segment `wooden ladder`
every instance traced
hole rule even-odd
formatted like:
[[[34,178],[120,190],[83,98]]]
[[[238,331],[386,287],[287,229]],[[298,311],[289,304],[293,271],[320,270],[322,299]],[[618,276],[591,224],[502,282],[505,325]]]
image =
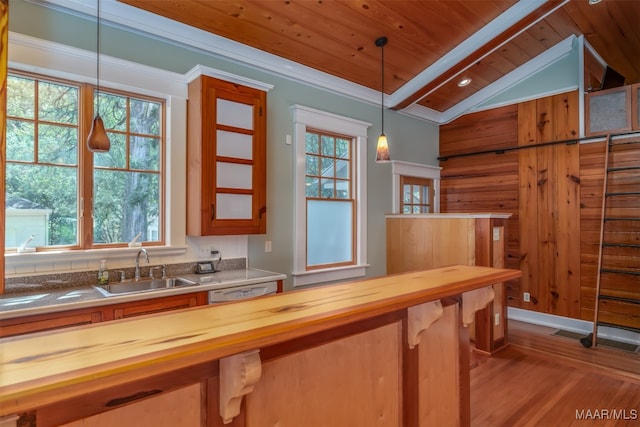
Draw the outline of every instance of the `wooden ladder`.
[[[603,194],[601,212],[600,235],[598,258],[593,332],[579,341],[588,348],[597,346],[598,325],[624,329],[636,332],[640,330],[640,266],[632,262],[640,256],[640,136],[618,138],[615,142],[611,135],[607,135],[603,180]]]

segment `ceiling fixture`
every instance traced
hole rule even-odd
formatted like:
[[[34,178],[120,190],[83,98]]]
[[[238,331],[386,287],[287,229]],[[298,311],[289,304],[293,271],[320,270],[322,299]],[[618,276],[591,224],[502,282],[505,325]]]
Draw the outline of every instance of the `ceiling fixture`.
[[[100,0],[97,0],[97,32],[96,55],[96,60],[97,100],[96,112],[89,135],[87,139],[87,146],[90,151],[95,152],[108,152],[110,148],[110,141],[105,129],[103,121],[100,115],[100,43],[101,39],[100,34]]]
[[[599,3],[603,0],[588,0],[588,4],[590,5],[594,5]]]
[[[471,78],[465,77],[458,82],[457,86],[460,87],[464,87],[470,84],[472,80]]]
[[[381,133],[378,138],[376,150],[376,162],[386,162],[390,161],[390,156],[387,138],[384,132],[384,47],[388,41],[387,37],[383,36],[375,40],[375,45],[381,48],[381,120]]]

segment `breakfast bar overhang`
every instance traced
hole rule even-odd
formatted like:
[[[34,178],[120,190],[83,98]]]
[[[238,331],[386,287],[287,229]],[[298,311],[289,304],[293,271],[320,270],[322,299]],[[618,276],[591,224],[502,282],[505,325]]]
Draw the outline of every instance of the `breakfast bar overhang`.
[[[431,270],[386,276],[296,291],[227,304],[200,307],[3,340],[0,344],[0,416],[31,417],[32,426],[80,425],[81,420],[91,418],[91,425],[184,426],[386,426],[469,425],[469,343],[467,327],[474,315],[494,298],[491,285],[520,277],[518,270],[456,265]]]

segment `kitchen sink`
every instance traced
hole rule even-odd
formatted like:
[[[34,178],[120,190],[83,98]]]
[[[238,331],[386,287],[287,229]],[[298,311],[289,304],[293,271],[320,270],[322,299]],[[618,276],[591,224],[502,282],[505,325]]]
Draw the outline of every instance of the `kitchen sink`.
[[[107,285],[94,285],[94,288],[107,297],[128,294],[154,291],[158,290],[192,286],[197,286],[199,283],[180,278],[166,278],[162,279],[141,279],[137,281],[133,280],[115,283]]]

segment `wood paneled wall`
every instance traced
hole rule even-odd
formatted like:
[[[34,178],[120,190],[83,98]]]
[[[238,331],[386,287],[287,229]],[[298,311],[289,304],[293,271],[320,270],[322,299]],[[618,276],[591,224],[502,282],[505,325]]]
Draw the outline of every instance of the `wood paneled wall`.
[[[599,246],[605,153],[606,147],[604,142],[581,145],[580,159],[581,205],[581,317],[590,320],[594,317],[597,269]],[[623,301],[601,300],[599,311],[599,321],[640,329],[640,309],[638,305]],[[603,274],[601,278],[601,294],[616,297],[640,300],[640,279],[636,276]],[[617,269],[640,271],[640,251],[636,248],[606,248],[603,253],[603,267]],[[612,243],[633,244],[640,244],[640,221],[612,221],[607,223],[604,234],[605,240]],[[640,166],[640,146],[636,144],[626,144],[611,152],[609,166],[619,167]],[[640,218],[640,208],[637,204],[637,197],[613,199],[607,206],[606,217]],[[637,191],[640,187],[640,176],[635,170],[622,174],[617,174],[609,180],[608,192],[624,192]]]
[[[490,153],[475,156],[454,158],[441,162],[441,212],[479,212],[512,213],[507,223],[508,232],[506,268],[519,268],[519,222],[518,218],[519,192],[518,155],[516,151],[507,151],[503,154]],[[485,112],[480,112],[466,115],[447,125],[440,127],[440,153],[441,157],[478,151],[506,149],[517,145],[518,136],[517,105],[512,105]],[[519,298],[519,281],[506,283],[509,298],[513,302]]]
[[[530,292],[531,303],[520,302],[522,307],[530,309],[532,304],[537,311],[577,318],[580,314],[580,197],[579,144],[558,144],[518,150],[519,186],[519,224],[521,236],[519,243],[520,268],[523,272],[519,294]],[[531,146],[578,137],[578,92],[574,92],[522,103],[518,107],[518,146]]]
[[[604,143],[544,145],[549,142],[577,138],[579,115],[577,91],[468,115],[440,128],[440,157],[479,151],[505,149],[517,146],[537,146],[495,154],[486,154],[442,160],[441,212],[510,212],[507,267],[523,270],[523,278],[508,284],[509,305],[541,312],[593,321],[604,157]],[[625,325],[629,316],[625,308],[610,307],[604,314],[611,323]],[[637,283],[602,284],[629,297],[640,298]],[[640,259],[627,258],[623,262],[640,265]],[[523,292],[530,292],[531,302],[522,301]],[[635,155],[640,162],[640,153],[628,154],[630,160]]]

